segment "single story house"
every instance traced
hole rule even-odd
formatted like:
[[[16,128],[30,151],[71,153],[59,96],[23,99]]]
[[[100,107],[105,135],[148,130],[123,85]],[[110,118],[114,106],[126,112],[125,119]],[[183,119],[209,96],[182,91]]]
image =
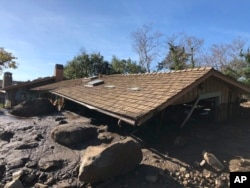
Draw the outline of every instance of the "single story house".
[[[33,89],[37,91],[43,91],[47,90],[57,96],[74,102],[112,117],[117,118],[118,123],[123,121],[132,125],[139,126],[143,124],[153,117],[160,114],[168,116],[166,112],[171,107],[176,107],[179,105],[190,107],[182,121],[181,125],[182,127],[194,111],[199,103],[206,104],[208,108],[213,109],[215,113],[214,119],[218,121],[223,121],[234,115],[238,111],[240,98],[244,94],[250,94],[250,88],[231,78],[210,67],[204,67],[161,73],[130,74],[116,75],[107,75],[94,78],[84,78],[73,80],[64,81],[39,87]],[[178,111],[174,111],[178,119]],[[179,108],[171,108],[174,110]]]
[[[19,103],[28,99],[32,99],[36,98],[40,96],[40,93],[38,92],[33,91],[30,89],[37,87],[50,84],[64,80],[63,79],[63,65],[56,64],[55,67],[54,76],[42,78],[39,78],[32,81],[23,82],[23,83],[15,85],[10,85],[6,86],[1,89],[2,93],[5,93],[5,102],[7,101],[13,106]]]

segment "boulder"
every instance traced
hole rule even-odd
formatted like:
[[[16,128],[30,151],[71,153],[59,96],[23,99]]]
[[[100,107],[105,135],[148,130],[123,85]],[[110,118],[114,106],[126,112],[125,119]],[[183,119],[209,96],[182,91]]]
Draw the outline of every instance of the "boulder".
[[[118,175],[124,174],[134,169],[141,162],[142,158],[142,152],[140,147],[138,143],[131,138],[127,138],[117,142],[115,142],[110,145],[106,147],[100,146],[94,146],[96,147],[91,146],[87,148],[82,158],[81,163],[79,170],[79,176],[78,174],[79,181],[86,183],[94,183],[102,181],[106,179],[114,177]]]
[[[230,172],[249,172],[250,170],[250,159],[247,159],[242,158],[238,159],[234,159],[230,160],[229,164],[229,168]]]
[[[50,114],[56,111],[56,109],[50,101],[49,99],[45,98],[38,98],[40,99],[28,100],[23,102],[14,107],[9,112],[13,115],[25,117],[37,116],[42,115]]]
[[[51,133],[51,137],[57,142],[61,144],[69,147],[78,144],[82,143],[95,137],[97,137],[97,128],[93,126],[86,124],[77,124],[73,123],[71,124],[65,124],[58,126],[53,129]]]
[[[222,171],[225,167],[212,153],[205,152],[203,155],[204,159],[208,165],[209,165],[214,169],[219,172],[220,171]]]

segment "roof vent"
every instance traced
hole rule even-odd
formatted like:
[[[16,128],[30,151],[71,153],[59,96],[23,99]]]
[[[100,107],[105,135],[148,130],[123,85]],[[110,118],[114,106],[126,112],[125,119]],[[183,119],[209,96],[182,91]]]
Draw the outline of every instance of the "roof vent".
[[[85,86],[88,87],[92,87],[103,84],[105,82],[102,80],[97,79],[92,81],[91,81],[86,84]]]
[[[127,90],[132,91],[140,91],[140,88],[138,87],[130,87],[132,88],[127,88]]]
[[[115,88],[115,85],[106,85],[103,87],[108,88],[112,88],[110,89]]]

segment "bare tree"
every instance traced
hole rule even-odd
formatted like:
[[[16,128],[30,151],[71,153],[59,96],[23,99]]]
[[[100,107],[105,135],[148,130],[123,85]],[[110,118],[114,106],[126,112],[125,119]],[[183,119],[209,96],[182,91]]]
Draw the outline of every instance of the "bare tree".
[[[160,39],[162,36],[162,34],[158,32],[153,32],[152,29],[152,24],[147,24],[149,25],[144,25],[140,28],[136,30],[136,31],[132,33],[133,45],[134,50],[138,53],[139,58],[139,62],[141,66],[145,68],[148,71],[146,72],[150,72],[151,64],[159,55]]]
[[[240,56],[241,50],[244,48],[245,42],[239,38],[234,40],[230,43],[213,44],[210,48],[207,54],[205,54],[203,59],[206,66],[210,66],[214,67],[219,70],[223,72],[224,72],[229,68],[233,69],[237,69],[242,66],[242,59]]]
[[[186,53],[190,55],[190,63],[192,68],[193,68],[197,66],[196,61],[196,57],[199,52],[201,52],[201,49],[204,43],[204,40],[202,39],[197,38],[193,36],[184,35],[181,40],[181,44],[182,44],[186,51]]]

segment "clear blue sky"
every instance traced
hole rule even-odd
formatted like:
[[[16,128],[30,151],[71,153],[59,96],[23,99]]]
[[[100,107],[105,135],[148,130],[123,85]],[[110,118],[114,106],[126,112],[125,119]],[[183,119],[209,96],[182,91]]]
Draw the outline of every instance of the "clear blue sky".
[[[132,50],[132,44],[131,33],[145,24],[153,23],[153,28],[166,36],[170,36],[181,32],[204,39],[206,45],[217,43],[227,43],[238,37],[240,37],[247,41],[250,39],[249,14],[250,0],[0,0],[0,46],[11,52],[18,57],[19,68],[15,70],[10,69],[6,70],[13,73],[14,80],[32,80],[39,77],[52,76],[55,64],[65,64],[81,51],[83,47],[88,53],[99,52],[104,56],[105,60],[111,61],[112,54],[120,58],[131,58],[134,60],[138,60],[137,54]]]

